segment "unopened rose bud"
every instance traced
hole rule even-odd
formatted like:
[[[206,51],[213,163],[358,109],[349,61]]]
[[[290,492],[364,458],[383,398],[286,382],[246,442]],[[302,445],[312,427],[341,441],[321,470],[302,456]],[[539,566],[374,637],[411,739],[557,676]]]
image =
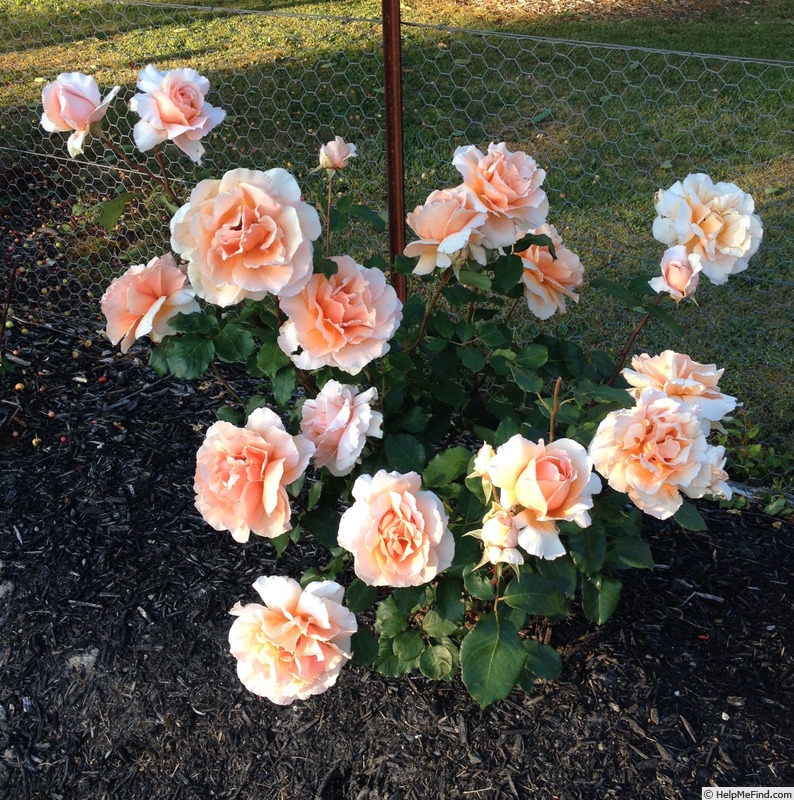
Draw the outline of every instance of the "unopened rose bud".
[[[356,146],[348,143],[341,136],[336,136],[334,140],[322,146],[319,155],[319,159],[320,167],[327,170],[339,170],[346,167],[350,158],[357,157]]]
[[[649,281],[649,285],[657,292],[668,292],[677,303],[687,297],[692,297],[699,286],[701,266],[701,257],[694,253],[688,254],[685,245],[677,245],[666,250],[661,261],[661,275]]]

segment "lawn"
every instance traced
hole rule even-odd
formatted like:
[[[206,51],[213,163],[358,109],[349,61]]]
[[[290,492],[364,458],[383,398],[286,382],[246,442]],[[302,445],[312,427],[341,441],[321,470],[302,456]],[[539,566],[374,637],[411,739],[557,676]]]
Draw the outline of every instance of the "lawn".
[[[656,15],[647,13],[648,3],[623,3],[618,17],[586,16],[575,1],[558,17],[529,16],[519,4],[431,1],[404,6],[404,75],[407,205],[419,204],[431,190],[458,182],[449,160],[456,145],[504,140],[533,154],[546,170],[552,221],[584,262],[589,276],[623,281],[656,270],[662,247],[652,239],[653,192],[696,170],[736,183],[753,194],[765,226],[765,242],[748,271],[725,287],[705,287],[698,293],[699,309],[687,303],[678,312],[686,337],[653,326],[640,342],[644,349],[671,347],[726,367],[724,389],[742,398],[750,422],[762,425],[761,440],[780,449],[791,437],[794,391],[786,378],[794,369],[794,233],[791,220],[794,180],[794,65],[768,62],[792,57],[792,11],[787,2],[690,4],[700,10],[689,13],[681,2]],[[193,66],[213,80],[212,102],[229,110],[229,117],[208,146],[207,175],[238,165],[262,168],[282,165],[294,171],[308,196],[321,200],[322,182],[310,173],[320,144],[338,133],[359,145],[360,156],[339,191],[352,191],[380,210],[385,208],[382,72],[376,2],[295,3],[233,2],[214,12],[168,5],[97,2],[6,2],[8,34],[0,55],[0,148],[22,170],[45,163],[62,177],[61,194],[76,192],[77,207],[59,230],[75,269],[60,295],[43,299],[61,311],[88,316],[94,299],[121,265],[147,260],[164,241],[164,213],[129,212],[111,238],[97,233],[90,206],[99,197],[141,185],[103,154],[99,143],[88,153],[106,160],[85,183],[67,157],[61,136],[46,137],[37,125],[41,84],[61,71],[80,70],[95,75],[101,87],[122,84],[122,97],[131,97],[138,69],[152,61],[160,67]],[[580,304],[545,328],[615,352],[639,315],[585,287]],[[357,228],[346,245],[357,257],[385,250],[385,241]],[[118,102],[109,116],[110,131],[126,143],[132,118]],[[168,166],[184,193],[201,173],[175,157]],[[19,287],[37,298],[47,260],[39,259]],[[768,484],[785,475],[780,467],[749,464]],[[658,48],[738,56],[734,59],[649,51]],[[239,13],[234,7],[286,12],[294,17]],[[423,26],[427,23],[464,26],[465,32]],[[357,21],[299,16],[308,14],[351,16]],[[526,314],[527,333],[537,324]],[[580,45],[563,39],[604,43]]]

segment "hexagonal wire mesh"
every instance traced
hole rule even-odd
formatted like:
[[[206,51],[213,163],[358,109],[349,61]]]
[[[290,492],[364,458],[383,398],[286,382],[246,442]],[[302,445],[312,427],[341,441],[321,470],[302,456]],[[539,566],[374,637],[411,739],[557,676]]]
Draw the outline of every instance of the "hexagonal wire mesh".
[[[590,273],[620,280],[657,270],[662,247],[650,236],[654,191],[698,170],[734,182],[753,194],[765,226],[765,243],[747,271],[722,288],[703,287],[698,294],[701,310],[682,305],[680,316],[687,329],[686,342],[654,328],[643,341],[648,348],[674,347],[726,366],[725,387],[742,396],[769,444],[788,439],[794,407],[792,382],[779,379],[794,367],[791,319],[794,294],[794,231],[791,226],[794,64],[562,41],[521,35],[403,23],[407,207],[422,202],[429,191],[459,182],[449,161],[456,145],[505,140],[511,148],[528,150],[547,169],[552,221]],[[338,188],[383,211],[386,201],[380,21],[154,3],[69,0],[56,12],[37,0],[9,18],[9,34],[0,54],[0,143],[7,194],[3,202],[3,235],[15,266],[21,266],[12,302],[95,320],[97,299],[110,279],[131,263],[144,262],[167,247],[168,213],[145,202],[150,184],[140,171],[126,167],[93,136],[83,158],[69,159],[63,134],[47,134],[38,126],[41,86],[60,72],[78,70],[94,75],[103,93],[120,83],[124,100],[132,96],[138,70],[150,62],[162,69],[191,65],[212,81],[208,102],[227,109],[228,119],[211,135],[203,165],[198,169],[172,145],[165,148],[167,173],[183,197],[200,176],[220,173],[233,166],[291,169],[309,200],[322,201],[323,182],[311,174],[320,144],[339,134],[358,145],[361,155]],[[632,315],[585,292],[579,307],[544,328],[578,337],[589,345],[620,347]],[[129,133],[137,117],[116,101],[102,125],[131,158],[157,172],[157,162],[134,151]],[[110,235],[97,226],[97,201],[123,191],[140,194]],[[387,251],[386,239],[355,228],[338,248],[359,256]]]

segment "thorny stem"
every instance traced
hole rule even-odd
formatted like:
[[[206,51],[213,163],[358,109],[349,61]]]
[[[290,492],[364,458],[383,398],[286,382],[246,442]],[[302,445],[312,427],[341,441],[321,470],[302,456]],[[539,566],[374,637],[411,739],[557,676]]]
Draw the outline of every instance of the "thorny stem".
[[[178,200],[169,186],[165,183],[161,177],[156,175],[143,165],[137,164],[130,159],[123,150],[114,143],[101,127],[96,126],[93,130],[101,138],[117,157],[124,161],[131,170],[143,173],[152,180],[162,185],[173,201],[178,203]]]
[[[619,354],[616,367],[606,384],[611,386],[620,373],[631,348],[635,340],[651,316],[651,312],[647,312],[642,318],[631,334],[626,344]],[[663,294],[658,294],[653,304],[655,306],[659,305],[663,297]]]
[[[178,204],[178,200],[170,184],[161,151],[161,145],[157,144],[155,151],[156,159],[160,167],[163,179],[163,184],[166,192],[172,201]]]
[[[213,360],[212,367],[217,379],[228,393],[232,395],[237,402],[244,408],[246,405],[244,400],[235,392],[222,375],[216,363]]]
[[[551,443],[554,439],[554,432],[556,416],[560,406],[559,399],[559,394],[562,381],[562,377],[558,377],[554,387],[553,400],[553,405],[550,414],[550,421],[548,442]]]
[[[428,303],[425,312],[420,328],[418,336],[416,340],[405,352],[409,355],[417,348],[423,338],[428,319],[439,298],[444,287],[450,279],[453,272],[450,267],[444,274],[434,294]]]
[[[332,198],[333,174],[330,174],[328,185],[327,208],[327,217],[326,254],[326,258],[330,258],[331,252],[331,208]]]

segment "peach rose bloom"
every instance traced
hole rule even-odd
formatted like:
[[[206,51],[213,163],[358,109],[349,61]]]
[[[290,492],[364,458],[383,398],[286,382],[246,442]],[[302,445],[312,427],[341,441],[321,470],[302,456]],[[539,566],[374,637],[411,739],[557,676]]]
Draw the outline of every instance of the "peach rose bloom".
[[[264,603],[236,604],[229,613],[236,617],[229,632],[230,651],[237,660],[237,676],[248,690],[279,705],[286,705],[323,692],[334,685],[343,666],[351,657],[351,637],[358,629],[356,618],[343,604],[344,587],[332,581],[310,582],[303,591],[297,581],[282,576],[262,577],[252,584]]]
[[[489,248],[510,247],[517,239],[517,230],[526,230],[538,227],[544,224],[548,210],[548,200],[545,192],[541,187],[546,175],[545,171],[538,168],[536,162],[526,153],[509,151],[504,143],[490,143],[487,155],[472,145],[456,148],[452,163],[462,175],[464,185],[472,191],[488,211],[488,219],[482,229],[485,238],[484,245]]]
[[[98,87],[94,78],[79,72],[59,74],[55,81],[47,84],[42,91],[43,112],[40,123],[47,132],[66,131],[73,131],[67,142],[68,152],[73,158],[82,153],[85,139],[89,132],[91,124],[100,121],[105,115],[110,103],[120,90],[120,86],[116,86],[102,100]]]
[[[470,258],[485,266],[487,262],[486,251],[482,244],[483,236],[479,229],[488,219],[487,210],[467,188],[461,186],[453,189],[433,191],[423,204],[407,215],[407,223],[420,239],[405,246],[404,254],[409,257],[419,257],[419,261],[412,274],[427,275],[437,268],[443,270],[451,266],[461,268]]]
[[[578,256],[563,246],[562,240],[555,228],[549,224],[545,224],[531,232],[535,234],[547,234],[552,240],[555,247],[556,259],[552,258],[548,247],[536,245],[516,254],[522,259],[524,269],[521,280],[529,309],[540,319],[544,320],[549,318],[558,311],[565,314],[567,297],[578,303],[580,297],[572,290],[583,283],[583,266]]]
[[[376,586],[408,587],[425,584],[451,565],[455,548],[453,536],[448,527],[448,518],[441,501],[433,492],[421,490],[421,478],[414,472],[403,474],[381,470],[375,476],[363,475],[356,480],[352,492],[355,502],[341,517],[338,534],[338,544],[353,554],[355,574],[366,584]]]
[[[215,422],[208,430],[198,453],[194,484],[196,507],[206,522],[217,531],[228,530],[237,542],[248,542],[250,533],[269,538],[274,538],[291,529],[291,510],[285,487],[299,478],[304,471],[315,447],[304,435],[292,436],[287,433],[280,418],[270,409],[258,408],[250,415],[244,429],[224,421]]]
[[[148,264],[132,266],[121,276],[113,280],[101,298],[101,309],[107,320],[107,336],[114,345],[121,342],[121,352],[126,353],[135,340],[148,334],[153,342],[160,342],[162,338],[175,333],[167,321],[178,313],[190,314],[201,310],[185,274],[176,264],[171,254],[151,259]]]
[[[563,438],[546,444],[542,439],[534,443],[517,434],[499,447],[488,465],[488,474],[494,487],[499,489],[499,504],[506,509],[520,508],[530,511],[520,520],[526,534],[519,537],[519,544],[531,554],[546,558],[554,558],[566,552],[559,541],[557,523],[561,521],[572,522],[583,528],[591,524],[589,511],[593,506],[593,495],[601,490],[601,481],[593,471],[593,463],[584,447],[574,440]]]
[[[299,369],[314,370],[329,365],[354,375],[373,360],[382,356],[390,350],[389,342],[402,320],[402,304],[380,270],[361,267],[349,255],[331,258],[338,266],[338,272],[329,277],[319,274],[313,275],[305,288],[296,295],[280,298],[280,308],[289,318],[281,327],[277,343]]]
[[[230,170],[219,180],[202,180],[192,191],[189,202],[181,207],[171,221],[172,248],[188,262],[188,275],[198,296],[218,306],[227,307],[245,299],[260,300],[269,294],[287,296],[299,293],[311,279],[313,264],[313,242],[322,232],[317,210],[301,200],[300,188],[294,177],[284,169],[275,168],[265,172],[243,169]]]
[[[344,476],[352,471],[364,448],[367,437],[383,438],[382,426],[383,417],[381,413],[372,409],[370,404],[376,402],[379,394],[374,387],[360,393],[357,386],[344,385],[334,380],[328,380],[316,398],[304,401],[302,412],[301,431],[316,447],[312,460],[317,468],[325,466],[334,476]]]
[[[335,136],[334,140],[329,142],[321,147],[319,155],[319,163],[321,168],[334,171],[343,169],[347,166],[350,158],[357,157],[357,149],[355,145],[348,143],[340,136]]]
[[[207,103],[203,100],[210,88],[209,81],[195,70],[188,68],[160,72],[151,64],[139,72],[137,87],[141,93],[133,96],[128,106],[142,118],[134,127],[133,136],[136,146],[144,152],[169,139],[199,165],[205,149],[199,140],[225,119],[226,112]]]
[[[761,219],[754,212],[754,200],[733,183],[720,182],[716,184],[706,174],[691,174],[682,182],[677,182],[667,190],[659,190],[655,197],[656,218],[653,224],[653,237],[669,246],[684,245],[689,253],[693,253],[700,257],[703,272],[713,284],[724,284],[729,276],[747,269],[749,258],[758,250],[763,234]]]
[[[658,391],[645,389],[634,408],[611,412],[600,424],[590,445],[590,453],[597,471],[606,478],[614,490],[626,493],[642,511],[659,519],[666,519],[674,515],[683,502],[680,492],[695,485],[708,458],[709,446],[706,441],[709,423],[699,418],[694,410]]]
[[[695,499],[708,495],[729,501],[732,497],[732,490],[728,483],[729,476],[724,468],[726,463],[725,448],[721,446],[715,446],[709,445],[700,474],[687,486],[682,489],[688,497]]]
[[[652,279],[649,284],[657,293],[668,292],[677,303],[685,298],[693,296],[699,285],[701,268],[701,258],[696,253],[687,253],[685,245],[677,245],[667,249],[663,255],[661,263],[661,275]]]
[[[625,368],[621,373],[632,388],[628,391],[637,400],[646,389],[658,390],[689,407],[701,418],[717,423],[737,407],[737,399],[721,392],[718,383],[724,371],[713,364],[703,364],[694,361],[687,355],[665,350],[660,355],[652,357],[646,353],[632,358],[631,369]]]

